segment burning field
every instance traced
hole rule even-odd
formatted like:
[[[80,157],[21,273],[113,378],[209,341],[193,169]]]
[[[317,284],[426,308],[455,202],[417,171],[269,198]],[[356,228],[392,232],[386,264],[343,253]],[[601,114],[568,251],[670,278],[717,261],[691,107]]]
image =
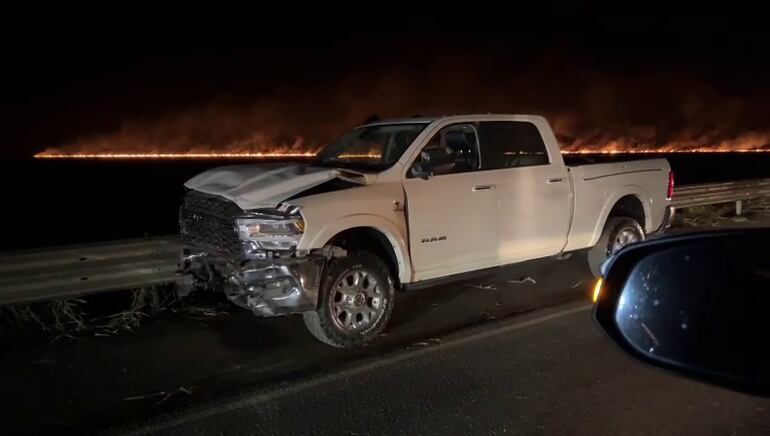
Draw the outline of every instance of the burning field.
[[[311,148],[301,151],[291,151],[294,149],[281,146],[268,146],[252,151],[217,151],[163,152],[113,151],[96,152],[85,149],[78,149],[71,151],[67,149],[48,149],[33,156],[39,159],[258,159],[282,159],[311,158],[316,155],[318,148]],[[673,143],[660,146],[638,145],[632,145],[622,142],[614,142],[599,144],[568,145],[562,149],[562,154],[661,154],[684,153],[770,153],[770,140],[758,135],[749,135],[749,138],[743,138],[736,140],[728,140],[713,144],[707,143]]]
[[[316,152],[293,152],[268,151],[264,152],[220,153],[216,152],[204,153],[77,153],[42,152],[33,156],[39,159],[178,159],[280,159],[311,158],[315,156]],[[770,149],[732,149],[712,148],[705,146],[689,149],[670,149],[664,148],[647,150],[605,148],[599,147],[595,148],[571,150],[563,150],[562,154],[660,154],[683,153],[732,153],[736,152],[747,153],[770,153]]]
[[[432,70],[409,71],[403,68],[380,72],[370,77],[353,76],[309,89],[284,85],[267,95],[252,100],[215,98],[202,105],[112,120],[110,124],[75,136],[35,154],[36,158],[121,159],[213,159],[310,158],[325,144],[374,113],[384,117],[456,113],[539,113],[549,118],[565,153],[682,153],[705,152],[770,152],[770,126],[761,114],[770,113],[770,95],[728,93],[692,76],[663,73],[614,76],[572,66],[567,75],[551,59],[514,76],[488,76],[495,73],[445,66],[439,58]]]

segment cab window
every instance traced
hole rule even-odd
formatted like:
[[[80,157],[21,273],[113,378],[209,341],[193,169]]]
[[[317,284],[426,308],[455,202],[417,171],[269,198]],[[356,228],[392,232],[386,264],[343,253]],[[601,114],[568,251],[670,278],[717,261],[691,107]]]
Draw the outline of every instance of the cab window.
[[[530,122],[509,121],[480,122],[478,131],[483,158],[481,162],[481,169],[486,170],[543,165],[549,165],[549,158],[541,134],[535,125]]]
[[[414,177],[415,170],[419,172],[426,172],[434,176],[475,171],[480,169],[481,156],[480,156],[477,130],[474,124],[465,123],[456,124],[445,127],[435,134],[424,147],[412,167],[409,177]]]

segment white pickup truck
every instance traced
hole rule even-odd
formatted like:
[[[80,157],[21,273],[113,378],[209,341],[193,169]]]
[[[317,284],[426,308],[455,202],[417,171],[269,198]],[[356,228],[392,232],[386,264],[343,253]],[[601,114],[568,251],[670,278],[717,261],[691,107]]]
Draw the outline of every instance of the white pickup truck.
[[[385,327],[393,309],[395,290],[430,285],[487,269],[588,248],[589,265],[594,272],[609,254],[666,226],[672,210],[673,177],[666,159],[656,159],[566,167],[555,136],[546,120],[541,116],[485,114],[377,121],[353,129],[324,149],[313,163],[304,165],[248,164],[211,169],[187,181],[188,190],[180,211],[183,281],[185,288],[223,289],[230,300],[262,317],[302,312],[307,329],[322,342],[338,347],[357,347],[374,340]]]

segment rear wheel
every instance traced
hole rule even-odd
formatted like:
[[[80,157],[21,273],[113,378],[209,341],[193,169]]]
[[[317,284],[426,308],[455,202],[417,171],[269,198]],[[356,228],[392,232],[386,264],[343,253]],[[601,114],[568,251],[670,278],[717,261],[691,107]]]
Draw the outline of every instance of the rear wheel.
[[[365,345],[374,340],[385,327],[392,311],[394,296],[394,286],[389,270],[385,263],[375,255],[366,251],[351,251],[347,256],[332,259],[325,270],[319,297],[319,306],[316,311],[303,313],[303,318],[306,326],[311,334],[323,342],[338,348],[352,348]]]
[[[593,275],[596,276],[600,275],[600,268],[603,262],[610,256],[626,246],[641,241],[645,238],[644,230],[641,226],[635,219],[627,217],[610,217],[607,221],[600,237],[595,246],[590,249],[588,253],[588,265]]]

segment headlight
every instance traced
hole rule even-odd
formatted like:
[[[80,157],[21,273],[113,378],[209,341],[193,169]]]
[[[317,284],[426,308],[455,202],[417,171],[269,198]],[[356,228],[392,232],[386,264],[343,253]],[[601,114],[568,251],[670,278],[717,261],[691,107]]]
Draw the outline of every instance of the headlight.
[[[300,217],[285,220],[275,219],[249,218],[236,219],[236,221],[240,237],[243,241],[252,241],[257,243],[261,249],[278,250],[284,250],[296,247],[301,237],[304,230],[304,221]]]

